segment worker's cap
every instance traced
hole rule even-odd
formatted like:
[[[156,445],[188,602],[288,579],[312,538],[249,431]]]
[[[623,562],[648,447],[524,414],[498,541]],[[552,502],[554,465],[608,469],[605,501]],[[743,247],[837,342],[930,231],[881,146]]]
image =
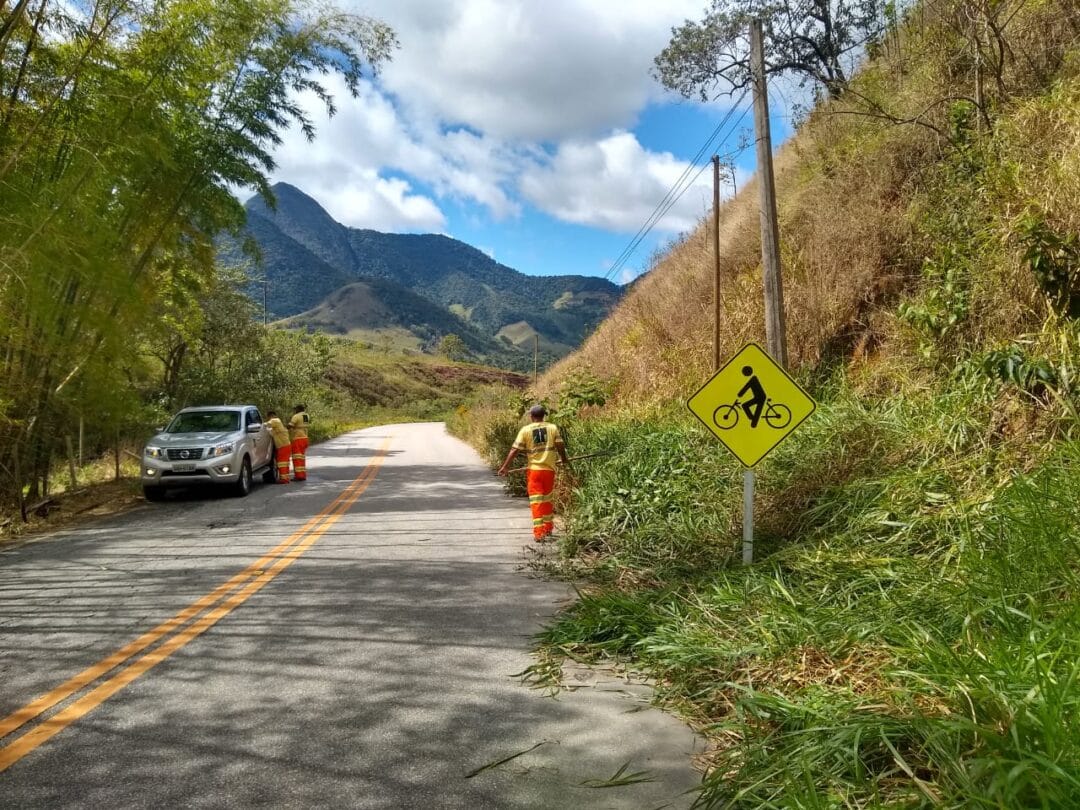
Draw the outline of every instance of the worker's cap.
[[[536,404],[531,407],[529,411],[530,416],[537,417],[542,417],[547,415],[547,409],[541,404]]]

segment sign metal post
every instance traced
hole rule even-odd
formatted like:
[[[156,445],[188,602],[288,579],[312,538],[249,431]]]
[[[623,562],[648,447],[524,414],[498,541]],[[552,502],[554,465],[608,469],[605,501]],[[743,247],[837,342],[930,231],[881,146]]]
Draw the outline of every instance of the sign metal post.
[[[755,481],[753,469],[744,469],[743,538],[742,560],[744,565],[750,565],[753,561],[753,515],[754,485]]]
[[[748,343],[707,381],[687,402],[688,408],[725,446],[744,465],[743,488],[743,563],[750,564],[753,558],[753,531],[754,467],[808,418],[816,408],[816,403],[778,363],[756,343]]]

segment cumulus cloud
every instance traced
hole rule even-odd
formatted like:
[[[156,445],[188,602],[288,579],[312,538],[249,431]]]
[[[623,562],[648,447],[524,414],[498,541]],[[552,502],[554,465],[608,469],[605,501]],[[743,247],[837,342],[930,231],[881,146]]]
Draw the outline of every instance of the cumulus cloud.
[[[324,105],[313,93],[302,94],[298,100],[316,126],[316,140],[310,143],[297,128],[287,131],[274,155],[278,166],[273,179],[293,183],[312,195],[336,216],[335,201],[356,200],[366,194],[371,204],[356,206],[343,221],[353,226],[399,230],[429,229],[446,224],[436,200],[413,190],[412,185],[390,178],[388,174],[406,174],[430,187],[436,195],[468,201],[484,206],[496,219],[516,215],[521,208],[502,187],[515,166],[505,146],[484,135],[461,130],[442,131],[434,125],[425,127],[406,120],[388,97],[369,82],[361,82],[359,96],[353,99],[339,77],[327,77],[323,82],[334,97],[338,113],[329,118]]]
[[[422,0],[366,0],[353,4],[357,11],[382,19],[396,29],[402,45],[381,79],[390,90],[423,113],[449,123],[462,124],[500,138],[548,141],[599,134],[631,125],[638,111],[661,91],[649,74],[653,57],[667,44],[672,26],[701,13],[702,0],[625,0],[615,3],[605,0],[461,0],[451,3]]]
[[[430,232],[439,232],[446,226],[446,219],[439,207],[428,197],[413,193],[408,182],[399,178],[382,178],[372,171],[359,178],[361,182],[353,182],[346,186],[322,192],[317,199],[338,222],[355,227],[386,231],[412,230]]]
[[[643,107],[661,91],[649,74],[652,57],[667,43],[671,26],[701,13],[701,0],[625,0],[617,4],[602,0],[455,0],[353,0],[353,10],[382,19],[396,29],[402,45],[378,79],[362,81],[358,98],[350,98],[343,82],[332,76],[323,80],[335,98],[338,114],[329,120],[321,102],[311,94],[298,99],[317,125],[317,141],[309,144],[298,131],[290,131],[275,155],[279,166],[273,178],[294,183],[321,202],[336,218],[350,225],[385,230],[446,230],[447,218],[441,207],[451,201],[478,206],[496,221],[516,217],[527,203],[561,220],[618,232],[636,232],[687,165],[670,153],[648,151],[629,130]],[[675,233],[691,227],[711,203],[711,179],[706,171],[659,223],[658,230]]]
[[[598,141],[570,141],[562,144],[548,161],[529,165],[521,179],[521,192],[531,203],[564,221],[620,232],[635,232],[650,217],[657,205],[686,172],[688,164],[669,153],[656,153],[645,150],[631,132],[619,132]],[[657,230],[675,233],[690,229],[712,203],[712,176],[707,171],[700,174],[656,226]],[[698,170],[692,168],[686,179],[692,179]]]

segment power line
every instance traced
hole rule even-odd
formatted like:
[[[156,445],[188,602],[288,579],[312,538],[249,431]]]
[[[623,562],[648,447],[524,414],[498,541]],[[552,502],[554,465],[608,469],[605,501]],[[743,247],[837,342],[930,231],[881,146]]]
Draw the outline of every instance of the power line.
[[[610,279],[624,266],[648,234],[698,178],[708,164],[707,160],[692,178],[687,179],[700,160],[709,153],[714,142],[726,140],[746,115],[745,109],[730,131],[722,139],[718,136],[734,115],[747,93],[745,91],[709,136],[681,174],[628,244],[614,261],[605,278]]]
[[[614,261],[605,278],[611,278],[627,261],[647,234],[694,181],[696,176],[690,182],[682,185],[697,163],[708,151],[720,132],[745,98],[748,91],[744,91],[742,96],[730,109],[687,165],[683,172],[660,201],[647,219],[628,244]]]
[[[624,267],[645,238],[681,197],[697,180],[709,164],[707,159],[691,178],[690,174],[701,159],[708,156],[713,144],[725,141],[741,123],[747,114],[749,108],[743,109],[742,113],[722,139],[719,135],[729,123],[749,91],[745,90],[705,141],[683,172],[656,206],[653,211],[612,264],[604,278],[609,280]]]

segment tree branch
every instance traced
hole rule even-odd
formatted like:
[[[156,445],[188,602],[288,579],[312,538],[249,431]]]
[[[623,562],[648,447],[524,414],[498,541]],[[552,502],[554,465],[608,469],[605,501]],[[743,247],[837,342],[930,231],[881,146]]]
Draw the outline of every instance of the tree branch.
[[[965,101],[976,107],[975,101],[968,96],[946,96],[935,100],[914,116],[906,118],[902,118],[890,113],[872,100],[848,88],[847,95],[861,100],[869,106],[871,110],[831,110],[826,114],[833,115],[853,115],[886,120],[896,125],[911,124],[918,125],[931,130],[947,140],[952,140],[946,131],[923,119],[929,111],[943,104],[953,101]]]

